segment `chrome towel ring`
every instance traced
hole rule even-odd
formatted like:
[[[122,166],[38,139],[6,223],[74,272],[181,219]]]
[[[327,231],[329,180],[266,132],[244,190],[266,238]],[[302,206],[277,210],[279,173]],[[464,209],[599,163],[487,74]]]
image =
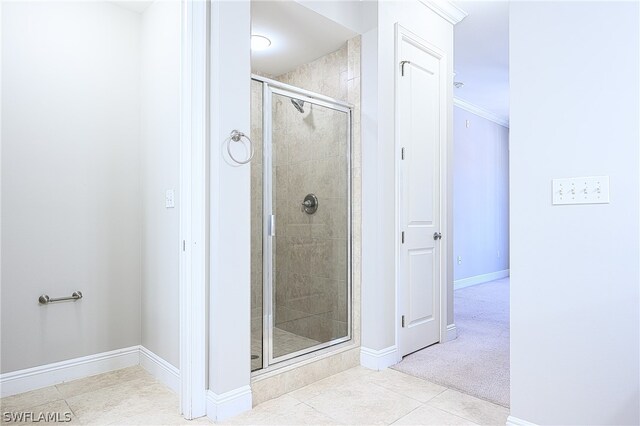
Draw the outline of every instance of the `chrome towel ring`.
[[[243,133],[237,130],[233,130],[230,135],[226,142],[227,144],[227,151],[229,156],[232,160],[238,164],[243,165],[248,163],[254,158],[255,151],[253,143],[249,137]],[[239,160],[234,157],[231,151],[231,142],[241,142],[244,144],[243,138],[248,142],[250,151],[249,157],[245,160]]]

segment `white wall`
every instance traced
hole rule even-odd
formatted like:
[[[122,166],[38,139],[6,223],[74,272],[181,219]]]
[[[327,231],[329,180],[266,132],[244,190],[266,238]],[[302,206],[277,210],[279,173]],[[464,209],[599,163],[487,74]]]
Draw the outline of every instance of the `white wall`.
[[[105,2],[5,3],[3,13],[3,47],[2,212],[2,372],[9,371],[140,344],[177,367],[179,363],[179,316],[178,293],[179,227],[180,34],[180,2],[153,2],[142,14]],[[70,295],[76,289],[83,291],[83,301],[41,307],[35,302],[41,292],[54,296]],[[176,189],[176,208],[165,209],[165,189]]]
[[[220,420],[251,407],[250,385],[250,319],[251,313],[250,270],[251,266],[250,209],[250,166],[234,164],[226,154],[226,141],[231,131],[236,129],[242,132],[250,132],[250,77],[251,73],[250,50],[250,3],[244,0],[235,2],[214,2],[211,8],[211,120],[211,156],[210,161],[211,175],[210,248],[209,359],[209,386],[215,403],[207,411],[208,416]]]
[[[397,240],[396,232],[398,228],[395,217],[396,195],[395,181],[394,110],[395,99],[394,78],[396,68],[395,53],[395,22],[399,23],[423,39],[436,46],[447,54],[450,79],[452,79],[453,43],[453,26],[430,9],[416,1],[398,2],[380,1],[378,5],[377,56],[377,69],[373,69],[367,59],[363,59],[363,130],[368,123],[377,125],[377,132],[363,131],[363,240],[362,327],[362,346],[376,351],[392,347],[396,344],[395,251]],[[373,93],[368,74],[377,73],[377,93]],[[363,55],[368,51],[367,44],[374,45],[369,37],[363,37]],[[373,223],[377,224],[375,237],[366,238],[366,234],[371,232]],[[444,243],[451,233],[443,229]],[[376,267],[374,274],[366,270],[372,266]],[[377,106],[371,106],[372,98],[376,98]],[[378,150],[373,154],[365,152],[372,148]],[[372,179],[377,179],[377,186],[372,185]],[[448,93],[450,98],[452,103],[452,93]],[[452,312],[452,302],[448,312]],[[454,319],[450,315],[449,324]],[[452,278],[449,284],[451,288],[453,283]]]
[[[363,34],[376,28],[377,22],[377,1],[345,0],[336,1],[316,0],[294,0],[297,2],[314,11],[319,14],[328,18],[359,34]]]
[[[510,13],[511,154],[511,413],[515,418],[539,424],[640,424],[639,363],[640,302],[639,297],[639,187],[640,47],[638,39],[640,28],[638,2],[511,2]],[[611,184],[611,204],[552,206],[551,179],[576,176],[609,175]]]
[[[454,207],[453,215],[454,239],[454,281],[509,269],[509,198],[508,129],[498,124],[458,107],[454,107],[454,120],[453,142],[454,148],[453,163],[454,183],[453,187]]]
[[[142,301],[141,309],[142,323],[142,345],[175,366],[179,367],[179,263],[180,247],[179,224],[180,110],[180,1],[156,1],[143,11],[141,25],[141,69],[142,75],[141,98],[141,159],[142,205]],[[175,191],[176,208],[165,208],[165,192],[168,188]]]
[[[140,339],[140,265],[139,104],[139,15],[107,3],[89,2],[50,3],[46,2],[4,2],[2,17],[2,272],[1,304],[2,308],[2,373],[138,344]],[[42,292],[54,297],[70,295],[75,290],[81,290],[85,297],[79,302],[38,306],[37,299]]]

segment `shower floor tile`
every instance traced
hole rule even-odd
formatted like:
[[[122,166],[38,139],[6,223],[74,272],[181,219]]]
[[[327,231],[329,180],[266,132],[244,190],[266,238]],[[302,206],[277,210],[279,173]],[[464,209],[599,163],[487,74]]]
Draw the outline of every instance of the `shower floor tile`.
[[[321,342],[286,331],[276,327],[273,332],[274,346],[274,356],[277,357],[299,351],[319,344]]]
[[[274,356],[277,357],[315,346],[321,342],[298,335],[275,327],[273,332],[274,350]],[[251,366],[252,370],[256,370],[262,368],[262,347],[261,343],[262,333],[254,333],[254,337],[252,339],[252,355]]]

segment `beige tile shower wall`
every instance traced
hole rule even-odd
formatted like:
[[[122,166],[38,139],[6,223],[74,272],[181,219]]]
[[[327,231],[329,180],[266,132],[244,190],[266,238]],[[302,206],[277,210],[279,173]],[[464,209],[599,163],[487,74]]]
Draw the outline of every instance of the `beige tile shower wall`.
[[[362,196],[361,173],[362,158],[361,153],[361,35],[349,40],[347,44],[348,54],[347,93],[347,99],[354,107],[353,113],[351,162],[352,166],[351,180],[352,198],[351,202],[352,212],[351,224],[352,228],[352,332],[354,344],[360,346],[361,312],[361,250],[362,236],[361,232],[362,214]]]
[[[251,138],[254,143],[255,149],[254,157],[251,163],[251,329],[251,353],[260,358],[252,358],[252,371],[262,366],[261,357],[262,351],[263,273],[262,257],[263,247],[263,158],[263,142],[262,97],[263,83],[251,80]]]

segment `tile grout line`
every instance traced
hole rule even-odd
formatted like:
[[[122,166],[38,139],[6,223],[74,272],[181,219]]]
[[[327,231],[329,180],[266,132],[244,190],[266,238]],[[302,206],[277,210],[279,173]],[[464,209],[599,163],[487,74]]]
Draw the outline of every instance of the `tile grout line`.
[[[430,407],[435,408],[448,413],[455,416],[474,423],[483,424],[476,419],[471,419],[464,415],[450,411],[446,408],[442,407],[437,407],[431,404],[434,398],[424,405],[429,405]],[[448,391],[451,391],[463,394],[463,395],[478,399],[483,402],[491,404],[496,405],[487,401],[482,400],[471,395],[466,394],[458,391],[454,389],[447,388],[445,391],[440,394],[441,395]]]
[[[339,423],[340,424],[346,424],[339,420],[338,420],[331,416],[321,412],[308,404],[305,402],[301,402],[301,404],[302,404],[309,408],[313,411],[321,416],[335,421]]]
[[[409,375],[403,372],[399,372],[409,377],[415,378],[423,381],[427,383],[435,385],[442,388],[438,393],[424,402],[410,396],[402,394],[393,390],[394,389],[387,388],[380,384],[372,383],[385,390],[410,399],[418,402],[422,405],[425,405],[432,400],[448,390],[450,389],[445,386],[434,383],[424,379]],[[396,369],[392,371],[397,371]]]
[[[76,412],[72,409],[70,404],[69,403],[65,397],[64,401],[66,405],[71,412],[74,417],[80,421],[80,418]]]
[[[413,412],[425,406],[427,404],[422,404],[417,407],[413,409],[396,419],[389,423],[387,424],[391,425],[395,423],[401,419],[407,416]]]
[[[348,424],[340,420],[333,416],[332,415],[321,412],[308,404],[305,402],[303,402],[303,404],[310,408],[315,412],[321,415],[322,416],[332,420],[338,423],[339,424],[343,424],[341,425]]]
[[[422,377],[412,375],[403,371],[394,369],[395,368],[389,368],[395,371],[406,375],[410,377],[413,377],[424,381],[430,383],[446,388],[445,390],[451,390],[465,395],[479,400],[485,403],[488,403],[492,405],[510,410],[510,407],[501,405],[487,399],[482,398],[471,394],[464,390],[458,388],[452,385],[440,383],[432,380],[428,380]]]

